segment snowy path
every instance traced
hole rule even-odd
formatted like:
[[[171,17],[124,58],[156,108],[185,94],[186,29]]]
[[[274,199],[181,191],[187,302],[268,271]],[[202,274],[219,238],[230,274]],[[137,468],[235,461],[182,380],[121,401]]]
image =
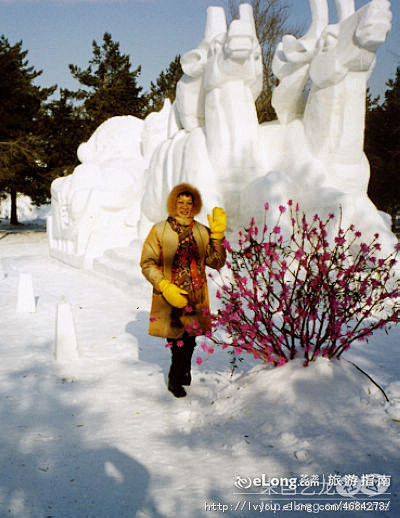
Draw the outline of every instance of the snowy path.
[[[391,512],[376,512],[375,516],[396,516],[395,507],[400,510],[400,424],[389,419],[382,402],[364,392],[370,386],[355,372],[332,371],[330,365],[303,369],[248,370],[255,364],[246,364],[234,378],[230,377],[229,358],[222,351],[194,370],[193,383],[187,398],[177,400],[165,389],[170,356],[162,341],[148,336],[147,328],[150,288],[138,274],[137,286],[124,291],[91,274],[73,269],[48,258],[45,233],[10,234],[0,240],[0,255],[6,278],[0,282],[0,389],[2,396],[0,410],[1,442],[0,517],[12,516],[20,518],[186,517],[225,516],[240,518],[261,515],[251,505],[260,503],[259,495],[240,495],[234,484],[236,477],[299,477],[303,474],[378,473],[392,476]],[[370,347],[356,346],[350,357],[380,382],[392,397],[400,399],[399,367],[400,363],[399,330],[395,329],[386,337],[383,333],[372,340]],[[56,304],[65,300],[72,306],[81,356],[80,364],[63,366],[53,361]],[[32,273],[37,305],[36,314],[17,314],[15,310],[19,272]],[[306,513],[291,511],[265,515],[305,517]],[[211,506],[218,503],[228,505],[226,512]],[[347,512],[345,516],[365,516],[365,512]],[[339,516],[326,510],[318,516]]]

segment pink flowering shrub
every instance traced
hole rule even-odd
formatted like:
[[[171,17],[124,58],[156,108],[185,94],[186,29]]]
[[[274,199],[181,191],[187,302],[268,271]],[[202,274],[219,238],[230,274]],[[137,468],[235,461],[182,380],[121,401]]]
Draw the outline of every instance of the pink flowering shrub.
[[[212,343],[227,348],[237,356],[247,353],[260,360],[280,366],[295,358],[304,358],[304,366],[318,357],[339,358],[355,340],[366,340],[376,330],[400,321],[400,281],[393,271],[399,246],[389,257],[381,258],[377,233],[369,243],[361,242],[361,234],[351,226],[344,230],[332,214],[323,221],[317,214],[310,222],[290,200],[287,206],[280,206],[280,219],[270,231],[266,225],[260,231],[253,218],[245,232],[239,232],[237,246],[224,241],[228,254],[227,267],[230,271],[229,281],[221,275],[217,297],[220,301],[220,309],[211,316],[212,328],[202,346],[203,351],[213,353]],[[290,221],[288,237],[284,240],[279,221],[285,212]]]

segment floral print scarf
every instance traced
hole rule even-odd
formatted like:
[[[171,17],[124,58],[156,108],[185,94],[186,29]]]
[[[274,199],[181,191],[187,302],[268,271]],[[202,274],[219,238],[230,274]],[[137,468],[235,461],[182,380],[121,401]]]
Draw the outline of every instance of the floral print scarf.
[[[180,288],[186,290],[189,294],[194,293],[205,284],[206,280],[205,273],[205,267],[201,263],[199,250],[193,235],[193,230],[194,220],[188,225],[183,225],[179,223],[173,218],[169,217],[167,221],[178,235],[179,243],[178,248],[173,261],[172,268],[172,274],[171,281]]]

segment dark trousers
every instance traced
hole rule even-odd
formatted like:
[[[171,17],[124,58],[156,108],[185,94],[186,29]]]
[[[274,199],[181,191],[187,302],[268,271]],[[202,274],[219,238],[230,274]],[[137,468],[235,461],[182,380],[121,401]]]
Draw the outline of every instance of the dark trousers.
[[[194,349],[196,344],[194,336],[190,336],[185,332],[181,339],[168,339],[168,343],[172,344],[171,349],[171,365],[168,377],[169,383],[180,385],[186,384],[184,385],[190,384],[191,378],[190,372],[191,370],[191,361]],[[180,340],[183,341],[183,346],[178,346],[177,344]]]

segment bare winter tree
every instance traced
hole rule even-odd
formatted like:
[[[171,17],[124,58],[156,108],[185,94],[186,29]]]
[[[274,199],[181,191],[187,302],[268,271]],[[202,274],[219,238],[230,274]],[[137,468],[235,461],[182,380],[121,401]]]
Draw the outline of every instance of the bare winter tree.
[[[259,120],[259,123],[276,119],[276,115],[271,104],[272,91],[277,82],[272,72],[272,61],[275,49],[284,34],[291,33],[295,35],[299,34],[299,28],[288,26],[289,5],[283,0],[247,0],[248,3],[252,5],[253,9],[256,30],[258,38],[262,51],[264,68],[263,89],[256,102],[256,106]],[[243,0],[229,0],[228,10],[230,18],[233,19],[238,17],[239,5]]]

